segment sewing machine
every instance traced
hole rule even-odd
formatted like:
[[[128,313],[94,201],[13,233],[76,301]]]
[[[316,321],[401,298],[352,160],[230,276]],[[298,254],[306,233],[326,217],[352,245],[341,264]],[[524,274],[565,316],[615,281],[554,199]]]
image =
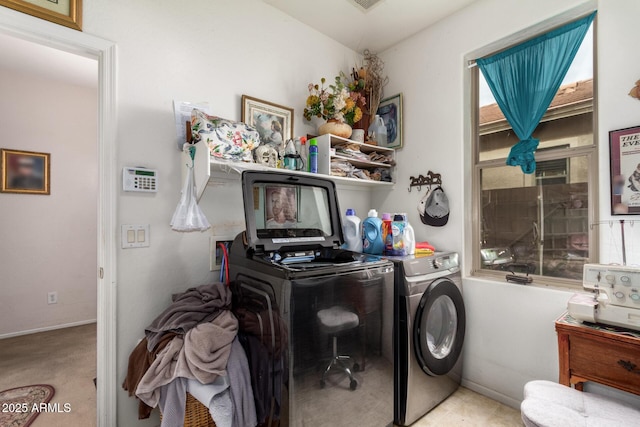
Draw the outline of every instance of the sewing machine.
[[[568,312],[574,318],[581,321],[619,326],[636,330],[640,330],[640,268],[614,265],[585,264],[583,270],[583,288],[588,291],[592,291],[592,294],[576,294],[568,301]]]

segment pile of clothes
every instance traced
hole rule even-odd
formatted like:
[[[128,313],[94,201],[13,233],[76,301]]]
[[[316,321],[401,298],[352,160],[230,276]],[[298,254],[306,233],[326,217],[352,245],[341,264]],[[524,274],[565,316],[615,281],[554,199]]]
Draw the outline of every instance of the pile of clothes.
[[[173,296],[173,301],[145,330],[145,336],[130,354],[127,375],[122,387],[140,400],[138,415],[140,419],[148,418],[153,408],[159,406],[162,413],[162,427],[182,426],[184,422],[186,396],[188,392],[210,409],[211,416],[218,427],[241,427],[257,425],[256,410],[248,362],[245,352],[238,338],[238,320],[231,310],[232,295],[230,289],[221,282],[192,288]]]
[[[335,158],[331,160],[331,166],[330,174],[333,176],[337,176],[369,180],[391,182],[392,178],[390,170],[387,168],[383,168],[379,167],[367,169],[362,169],[358,168],[346,160]]]

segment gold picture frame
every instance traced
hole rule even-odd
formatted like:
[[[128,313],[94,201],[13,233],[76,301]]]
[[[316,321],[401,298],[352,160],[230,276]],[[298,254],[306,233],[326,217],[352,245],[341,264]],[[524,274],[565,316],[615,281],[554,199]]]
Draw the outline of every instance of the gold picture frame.
[[[40,195],[50,195],[50,153],[45,153],[7,149],[0,149],[0,192],[5,193],[35,194]]]
[[[82,31],[82,0],[0,0],[0,5],[61,25],[80,31]]]
[[[260,136],[261,143],[279,145],[293,137],[293,119],[294,109],[262,100],[245,95],[242,95],[242,102],[241,121],[257,130]]]

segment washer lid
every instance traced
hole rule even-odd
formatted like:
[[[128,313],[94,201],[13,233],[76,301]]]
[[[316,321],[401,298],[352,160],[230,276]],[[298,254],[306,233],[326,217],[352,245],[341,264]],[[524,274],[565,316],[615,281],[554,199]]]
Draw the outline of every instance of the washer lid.
[[[315,248],[338,248],[344,242],[335,185],[331,180],[323,178],[268,171],[243,171],[242,176],[242,183],[246,229],[248,247],[257,253]]]

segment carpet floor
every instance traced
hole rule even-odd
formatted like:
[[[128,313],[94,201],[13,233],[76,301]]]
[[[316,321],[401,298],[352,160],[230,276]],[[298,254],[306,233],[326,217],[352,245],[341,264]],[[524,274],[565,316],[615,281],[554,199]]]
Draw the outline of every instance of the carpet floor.
[[[96,376],[96,324],[85,325],[0,340],[0,391],[32,384],[51,384],[55,389],[55,394],[51,402],[60,404],[51,406],[53,412],[46,412],[39,414],[30,427],[58,427],[81,426],[91,427],[96,425],[96,391],[93,380]],[[53,410],[56,406],[60,411]]]

